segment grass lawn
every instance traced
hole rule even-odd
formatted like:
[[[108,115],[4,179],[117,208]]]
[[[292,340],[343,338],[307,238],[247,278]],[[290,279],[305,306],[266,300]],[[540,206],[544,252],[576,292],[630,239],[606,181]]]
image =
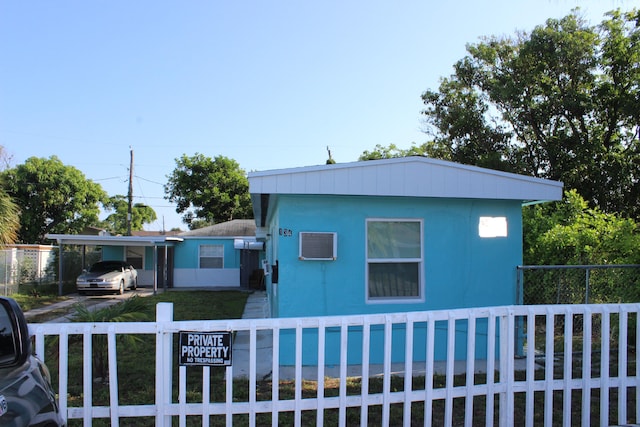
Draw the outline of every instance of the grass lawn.
[[[69,299],[66,295],[72,292],[75,292],[75,284],[70,285],[65,285],[63,288],[63,295],[58,297],[58,285],[20,285],[19,292],[8,295],[8,296],[17,301],[23,311],[27,311]]]

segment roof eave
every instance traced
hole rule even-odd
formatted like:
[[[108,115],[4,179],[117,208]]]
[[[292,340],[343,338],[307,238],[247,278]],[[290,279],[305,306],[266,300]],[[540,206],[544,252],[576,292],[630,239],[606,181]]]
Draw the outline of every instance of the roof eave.
[[[59,234],[46,234],[44,237],[50,240],[55,240],[58,244],[77,245],[106,246],[171,246],[178,242],[182,242],[184,239],[174,236],[141,237],[137,236],[105,236],[83,235]]]

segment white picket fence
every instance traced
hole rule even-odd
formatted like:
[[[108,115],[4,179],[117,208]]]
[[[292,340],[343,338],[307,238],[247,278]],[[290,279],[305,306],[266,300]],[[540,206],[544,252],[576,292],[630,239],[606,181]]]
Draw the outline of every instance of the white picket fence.
[[[114,427],[126,417],[153,417],[156,426],[171,426],[173,421],[184,427],[189,422],[208,427],[211,416],[223,417],[225,424],[260,425],[267,423],[277,426],[286,412],[297,426],[305,424],[303,417],[311,412],[316,425],[324,425],[328,412],[342,426],[358,423],[364,427],[371,421],[371,408],[377,413],[375,423],[383,425],[425,425],[566,425],[606,425],[640,423],[640,385],[637,325],[640,304],[544,306],[512,306],[404,313],[309,318],[255,319],[213,321],[172,321],[172,304],[162,303],[157,306],[155,323],[92,323],[30,324],[30,330],[35,336],[36,354],[45,355],[45,336],[57,336],[58,360],[47,360],[48,365],[57,363],[60,374],[57,386],[60,406],[69,421],[80,418],[87,427],[97,418],[108,419]],[[181,331],[231,331],[249,335],[248,382],[234,381],[239,365],[224,367],[226,379],[220,384],[210,384],[210,367],[202,367],[202,402],[188,400],[187,366],[179,366],[173,356],[175,336]],[[128,405],[121,402],[118,391],[117,336],[123,334],[155,334],[156,354],[140,355],[140,363],[155,363],[155,403],[142,405]],[[92,337],[95,333],[107,335],[109,405],[93,405]],[[68,358],[70,337],[82,336],[83,367],[82,402],[68,400],[69,374]],[[302,338],[305,330],[313,330],[318,342],[318,364],[312,371],[319,390],[310,397],[303,393],[303,379],[309,379],[307,368],[300,363],[304,351]],[[325,363],[325,332],[340,330],[340,364],[336,367],[338,386],[332,397],[324,395],[325,377],[334,372]],[[270,342],[268,358],[272,361],[271,400],[264,400],[259,394],[262,378],[257,375],[257,363],[268,355],[257,344],[260,334],[268,334]],[[295,330],[295,367],[279,367],[281,332],[285,330]],[[379,367],[370,364],[371,341],[368,334],[374,326],[384,334],[383,362]],[[362,360],[358,366],[349,366],[348,344],[353,328],[363,331],[361,340]],[[405,361],[392,363],[393,334],[403,324]],[[294,397],[281,396],[279,384],[287,368],[293,373]],[[349,391],[347,377],[355,370],[362,378],[358,392]],[[224,387],[223,401],[211,401],[210,387]],[[415,361],[412,357],[416,345],[424,346],[425,361]],[[426,342],[413,340],[414,330],[426,328]],[[455,360],[456,348],[461,345],[467,348],[465,360]],[[446,348],[446,361],[434,360],[440,344]],[[369,380],[380,373],[381,389],[372,390]],[[444,325],[446,342],[436,342],[436,330]],[[234,389],[240,385],[248,390],[247,399],[240,399]],[[480,358],[474,352],[480,339],[487,352]],[[457,375],[460,371],[471,372],[485,371],[496,375]],[[172,384],[172,374],[178,369],[178,385]],[[405,371],[424,379],[415,383]],[[246,414],[241,424],[237,418],[238,414]],[[398,375],[401,386],[391,380]],[[461,336],[460,323],[466,325]]]

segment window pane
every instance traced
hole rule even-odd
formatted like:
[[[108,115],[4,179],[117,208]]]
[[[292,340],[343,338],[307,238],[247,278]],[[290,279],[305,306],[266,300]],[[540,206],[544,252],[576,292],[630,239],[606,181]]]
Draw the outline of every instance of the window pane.
[[[200,268],[223,268],[224,252],[224,245],[200,245]]]
[[[201,245],[200,248],[200,256],[203,257],[222,257],[223,255],[223,246],[221,245]]]
[[[200,258],[200,268],[223,268],[223,259],[221,258]]]
[[[369,263],[369,298],[409,297],[420,297],[419,284],[419,263]]]
[[[367,226],[368,236],[368,258],[380,259],[383,258],[421,258],[421,246],[420,223],[416,221],[398,221],[394,222],[380,221],[370,221]]]

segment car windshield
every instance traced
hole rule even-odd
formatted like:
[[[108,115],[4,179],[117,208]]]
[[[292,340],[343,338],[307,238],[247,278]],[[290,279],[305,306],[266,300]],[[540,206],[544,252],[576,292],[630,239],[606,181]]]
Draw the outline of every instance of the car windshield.
[[[96,273],[103,273],[113,271],[121,271],[122,267],[122,264],[118,263],[108,262],[101,262],[93,265],[89,270],[89,272]]]

